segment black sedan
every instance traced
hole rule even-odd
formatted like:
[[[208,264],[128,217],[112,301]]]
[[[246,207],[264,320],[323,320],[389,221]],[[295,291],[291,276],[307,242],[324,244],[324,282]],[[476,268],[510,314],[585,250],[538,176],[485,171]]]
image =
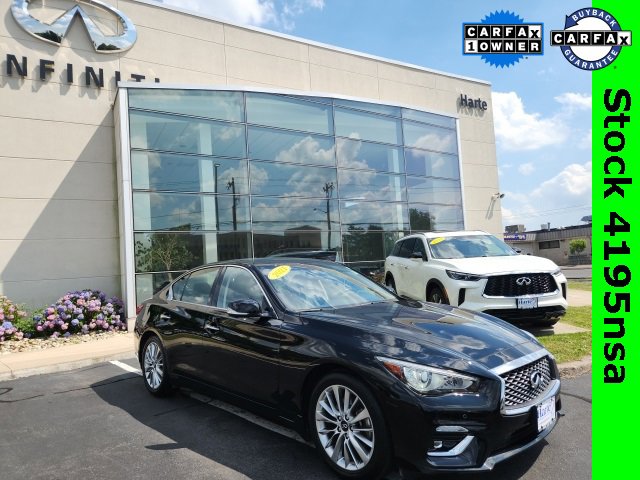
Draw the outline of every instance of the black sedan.
[[[395,462],[413,465],[423,472],[446,471],[483,471],[541,441],[555,427],[561,405],[559,374],[553,357],[530,335],[496,318],[456,308],[402,299],[342,264],[319,260],[272,258],[207,265],[184,274],[145,303],[137,318],[135,332],[145,386],[154,395],[165,395],[176,386],[206,389],[224,399],[283,423],[312,439],[324,460],[344,478],[381,478]]]

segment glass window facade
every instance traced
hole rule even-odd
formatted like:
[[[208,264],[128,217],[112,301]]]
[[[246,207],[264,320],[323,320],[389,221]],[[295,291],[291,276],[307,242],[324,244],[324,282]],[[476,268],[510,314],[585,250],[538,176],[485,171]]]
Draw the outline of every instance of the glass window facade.
[[[128,88],[129,133],[136,291],[138,303],[185,270],[214,261],[261,256],[295,250],[335,250],[346,264],[365,272],[381,268],[395,241],[410,232],[463,228],[462,194],[455,118],[387,105],[350,100],[256,92]]]

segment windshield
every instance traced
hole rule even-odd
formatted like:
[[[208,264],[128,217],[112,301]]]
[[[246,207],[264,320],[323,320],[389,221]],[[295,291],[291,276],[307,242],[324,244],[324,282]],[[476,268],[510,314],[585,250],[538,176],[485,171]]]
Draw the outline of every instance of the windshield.
[[[509,256],[518,254],[512,248],[492,235],[467,235],[463,236],[443,236],[427,240],[433,258],[440,259],[475,258],[480,257]]]
[[[287,309],[297,312],[308,310],[331,309],[394,300],[396,297],[381,286],[349,268],[338,264],[321,265],[299,264],[293,262],[256,266],[268,283],[272,285],[278,296]]]

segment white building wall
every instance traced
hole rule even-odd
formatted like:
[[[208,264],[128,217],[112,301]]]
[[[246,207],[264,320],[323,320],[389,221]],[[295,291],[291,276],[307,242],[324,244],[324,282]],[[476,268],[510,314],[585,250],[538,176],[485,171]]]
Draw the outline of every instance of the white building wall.
[[[117,194],[112,105],[115,98],[114,71],[119,70],[124,81],[134,73],[166,83],[265,87],[342,95],[399,104],[459,116],[462,167],[467,228],[482,229],[499,235],[502,231],[499,200],[492,203],[492,195],[498,191],[498,184],[490,86],[484,82],[469,80],[249,28],[245,28],[168,9],[157,4],[124,0],[109,2],[132,19],[138,30],[138,41],[129,51],[115,54],[94,53],[82,23],[76,20],[60,48],[31,37],[12,19],[9,0],[0,1],[0,129],[0,210],[4,222],[0,232],[0,293],[35,307],[53,300],[67,290],[90,287],[103,289],[109,294],[120,294],[120,271],[117,214]],[[28,76],[7,75],[6,54],[28,58]],[[84,87],[84,67],[104,68],[105,88]],[[488,101],[489,107],[485,112],[459,107],[459,94]],[[44,82],[39,79],[38,63],[41,58],[55,61],[55,70]],[[66,63],[74,64],[74,84],[66,83]],[[51,0],[45,4],[68,8],[70,2]]]

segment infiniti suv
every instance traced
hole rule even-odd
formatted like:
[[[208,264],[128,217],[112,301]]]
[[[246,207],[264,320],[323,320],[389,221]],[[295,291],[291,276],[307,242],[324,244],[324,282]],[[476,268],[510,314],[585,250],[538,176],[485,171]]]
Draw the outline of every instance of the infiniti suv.
[[[519,254],[505,243],[490,234],[480,231],[457,231],[453,232],[435,232],[412,234],[397,241],[391,254],[385,260],[385,285],[399,295],[419,300],[448,304],[493,315],[513,323],[540,326],[552,326],[566,313],[567,303],[566,299],[567,283],[565,276],[554,262],[544,258]]]

